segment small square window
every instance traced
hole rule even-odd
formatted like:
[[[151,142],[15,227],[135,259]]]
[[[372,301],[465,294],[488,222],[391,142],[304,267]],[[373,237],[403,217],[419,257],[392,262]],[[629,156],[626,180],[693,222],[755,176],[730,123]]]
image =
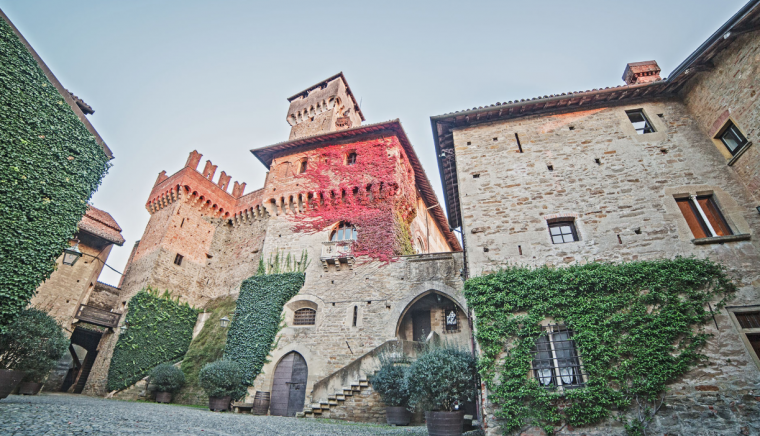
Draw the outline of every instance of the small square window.
[[[298,174],[302,174],[306,172],[307,170],[308,165],[308,161],[304,159],[300,162],[298,170]]]
[[[650,122],[643,112],[640,108],[639,110],[627,111],[628,117],[635,129],[638,134],[642,134],[651,133],[655,132],[655,131]]]
[[[735,155],[748,141],[734,124],[730,120],[718,136],[721,141],[727,148],[732,155]]]
[[[578,241],[576,229],[573,221],[562,221],[562,222],[549,223],[549,229],[553,244],[559,244]]]
[[[183,258],[184,257],[180,254],[176,254],[174,261],[174,264],[180,266],[182,262]]]
[[[353,152],[347,155],[346,164],[349,165],[353,165],[356,163],[357,155],[357,154]]]

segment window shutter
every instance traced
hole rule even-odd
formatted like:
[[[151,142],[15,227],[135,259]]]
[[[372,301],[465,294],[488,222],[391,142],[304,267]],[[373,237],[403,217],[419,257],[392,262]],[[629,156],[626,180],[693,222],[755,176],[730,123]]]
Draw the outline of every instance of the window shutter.
[[[689,198],[678,198],[676,201],[692,232],[695,238],[704,238],[709,236],[709,232],[700,215],[693,203]]]
[[[713,200],[712,196],[702,196],[696,198],[705,215],[718,236],[726,236],[734,234],[728,226],[722,214]]]

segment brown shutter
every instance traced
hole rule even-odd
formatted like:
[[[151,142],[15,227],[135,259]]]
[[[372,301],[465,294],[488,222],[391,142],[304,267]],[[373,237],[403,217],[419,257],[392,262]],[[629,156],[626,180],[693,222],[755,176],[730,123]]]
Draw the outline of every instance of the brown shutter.
[[[760,334],[746,334],[747,338],[749,342],[757,357],[760,358]]]
[[[718,236],[726,236],[734,234],[728,226],[722,214],[715,203],[712,196],[699,196],[697,200],[705,215]]]
[[[708,237],[709,231],[706,230],[704,223],[695,206],[689,198],[678,198],[676,201],[690,228],[696,239]]]

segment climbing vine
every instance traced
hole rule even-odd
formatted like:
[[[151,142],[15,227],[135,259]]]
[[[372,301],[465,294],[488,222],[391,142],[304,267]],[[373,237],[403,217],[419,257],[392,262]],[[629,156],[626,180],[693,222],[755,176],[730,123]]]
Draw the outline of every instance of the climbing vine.
[[[157,290],[148,288],[137,293],[129,302],[126,318],[127,331],[119,336],[110,364],[107,385],[108,390],[120,390],[132,385],[147,375],[154,366],[163,363],[173,363],[180,360],[186,353],[192,339],[192,332],[198,317],[198,311],[187,304],[174,299],[167,291],[161,296]]]
[[[55,270],[55,261],[77,230],[77,224],[86,211],[88,201],[109,168],[108,159],[103,150],[48,79],[5,20],[0,18],[0,157],[0,270],[0,331],[8,327],[33,296],[36,289]]]
[[[595,263],[565,268],[536,268],[510,267],[498,272],[470,279],[465,283],[465,296],[477,319],[477,338],[482,350],[479,363],[479,370],[490,392],[489,398],[497,407],[496,416],[502,419],[506,432],[513,432],[527,425],[543,426],[549,434],[559,425],[581,426],[596,423],[610,416],[612,410],[626,411],[633,407],[637,409],[634,418],[625,424],[629,434],[641,434],[662,401],[661,395],[670,383],[706,357],[699,353],[708,336],[701,327],[711,318],[708,302],[719,300],[718,308],[735,289],[720,266],[708,260],[677,258],[673,260],[645,261],[617,265]],[[561,391],[543,389],[535,379],[529,377],[536,339],[542,334],[539,324],[547,318],[563,323],[574,332],[573,338],[581,357],[584,371],[588,374],[584,388]]]
[[[397,256],[415,253],[411,243],[409,226],[416,213],[416,195],[413,171],[409,165],[404,151],[396,137],[322,147],[309,156],[307,172],[294,176],[304,181],[303,186],[311,192],[303,214],[289,215],[294,222],[294,232],[317,233],[337,222],[344,221],[357,227],[358,237],[354,245],[354,255],[387,262],[394,260]],[[346,157],[352,153],[356,153],[355,164],[346,165]]]
[[[226,359],[236,361],[243,369],[245,386],[251,386],[266,362],[267,357],[275,345],[275,338],[281,324],[281,315],[284,305],[299,292],[305,282],[305,274],[300,271],[275,274],[259,274],[245,280],[241,285],[234,316],[227,337],[227,342],[224,355]]]

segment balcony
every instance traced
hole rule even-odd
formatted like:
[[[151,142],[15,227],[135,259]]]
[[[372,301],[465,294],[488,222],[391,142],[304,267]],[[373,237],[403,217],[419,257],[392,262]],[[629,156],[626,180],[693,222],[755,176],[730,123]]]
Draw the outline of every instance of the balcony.
[[[79,321],[87,322],[96,325],[109,328],[116,328],[122,313],[108,311],[92,306],[81,304],[75,316]]]
[[[323,242],[320,259],[323,265],[324,270],[327,271],[329,263],[335,265],[336,270],[340,270],[342,262],[346,263],[350,270],[352,269],[354,261],[353,246],[354,241],[350,240],[343,241],[337,241]]]

